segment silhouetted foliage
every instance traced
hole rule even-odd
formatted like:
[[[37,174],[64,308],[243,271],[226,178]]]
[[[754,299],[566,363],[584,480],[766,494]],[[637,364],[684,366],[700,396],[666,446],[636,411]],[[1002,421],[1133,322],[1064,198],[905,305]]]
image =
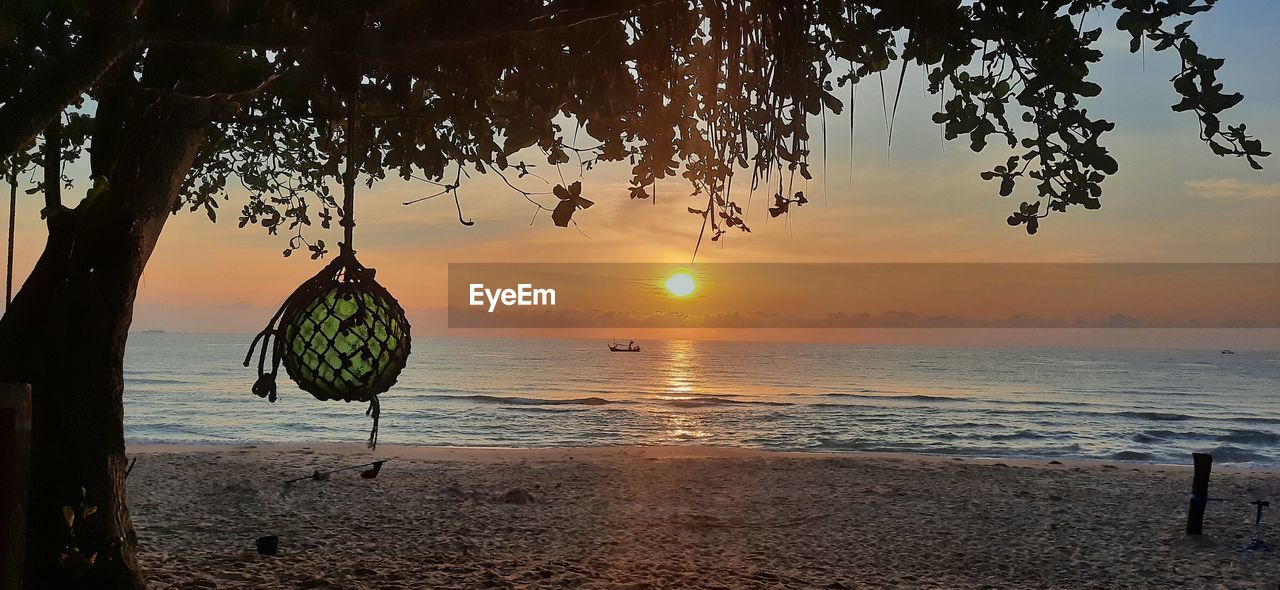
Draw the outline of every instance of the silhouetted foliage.
[[[656,199],[659,182],[676,176],[691,194],[705,234],[715,241],[732,229],[748,231],[738,199],[757,190],[770,194],[774,218],[808,202],[794,181],[813,177],[809,162],[820,117],[845,110],[844,95],[866,80],[880,87],[890,134],[907,68],[922,68],[942,106],[933,117],[948,139],[966,138],[976,152],[1001,139],[1009,150],[983,178],[998,182],[1000,195],[1029,194],[1008,221],[1034,234],[1050,212],[1100,206],[1101,183],[1119,167],[1099,139],[1115,125],[1090,115],[1084,105],[1102,89],[1088,78],[1102,30],[1083,24],[1103,17],[1157,51],[1175,51],[1180,59],[1175,110],[1194,112],[1211,154],[1245,158],[1254,168],[1266,153],[1243,125],[1223,125],[1220,113],[1241,101],[1215,80],[1224,62],[1203,55],[1188,34],[1188,19],[1214,5],[1212,0],[456,0],[28,0],[4,3],[0,24],[0,160],[41,183],[50,234],[43,254],[0,323],[4,379],[33,384],[33,433],[26,569],[29,587],[142,588],[124,486],[123,358],[138,282],[170,210],[190,209],[215,220],[233,185],[247,193],[238,222],[290,235],[285,255],[300,249],[319,259],[328,245],[305,238],[303,229],[342,219],[334,192],[349,161],[369,186],[392,175],[429,187],[419,200],[451,196],[460,222],[468,225],[459,191],[474,174],[493,174],[557,226],[572,226],[594,200],[574,175],[609,161],[631,165],[631,199]],[[86,486],[100,515],[77,520],[76,547],[113,547],[111,559],[96,558],[81,584],[65,575],[66,538],[56,520],[62,507],[90,501],[67,497],[72,484]],[[87,149],[92,179],[74,210],[62,205],[63,166]],[[41,133],[49,149],[35,149]],[[35,176],[41,163],[53,173]]]
[[[553,1],[458,2],[383,0],[343,3],[232,0],[213,2],[142,2],[134,16],[121,16],[125,3],[38,2],[21,4],[0,19],[0,29],[13,39],[0,50],[0,98],[8,109],[22,94],[39,90],[44,70],[78,58],[95,43],[121,48],[111,74],[73,94],[75,102],[94,95],[105,84],[130,84],[141,101],[166,93],[215,98],[206,145],[185,184],[182,206],[215,217],[230,185],[239,183],[249,194],[238,223],[293,233],[285,254],[304,246],[316,257],[327,250],[300,233],[308,225],[330,226],[339,207],[331,191],[348,140],[358,144],[358,170],[370,185],[392,174],[436,187],[432,196],[452,196],[464,221],[458,192],[472,173],[494,173],[561,227],[592,203],[564,178],[565,165],[586,171],[601,162],[626,161],[632,165],[631,199],[654,198],[658,181],[680,175],[705,206],[689,207],[716,241],[730,228],[748,231],[733,185],[773,193],[773,217],[806,200],[792,186],[796,175],[810,179],[811,117],[845,109],[836,93],[870,77],[883,86],[886,71],[900,88],[908,66],[926,68],[929,92],[943,95],[934,117],[948,139],[966,137],[973,151],[983,151],[994,136],[1018,153],[981,176],[999,183],[999,195],[1010,197],[1025,178],[1034,182],[1033,201],[1022,203],[1008,221],[1034,234],[1041,218],[1074,205],[1098,209],[1103,183],[1119,166],[1099,140],[1116,125],[1090,115],[1083,104],[1102,89],[1088,78],[1102,29],[1082,27],[1091,12],[1132,35],[1131,52],[1149,40],[1156,51],[1174,50],[1182,62],[1172,86],[1181,99],[1172,109],[1195,112],[1212,154],[1244,157],[1253,168],[1267,154],[1242,124],[1223,126],[1219,114],[1242,100],[1240,94],[1225,94],[1215,78],[1224,61],[1203,55],[1188,34],[1189,18],[1214,6],[1215,0],[1040,0],[891,2],[887,0]],[[150,87],[144,48],[172,48],[191,72],[175,87]],[[72,159],[90,135],[88,115],[73,112],[65,141]],[[346,99],[359,97],[360,137],[343,138]]]

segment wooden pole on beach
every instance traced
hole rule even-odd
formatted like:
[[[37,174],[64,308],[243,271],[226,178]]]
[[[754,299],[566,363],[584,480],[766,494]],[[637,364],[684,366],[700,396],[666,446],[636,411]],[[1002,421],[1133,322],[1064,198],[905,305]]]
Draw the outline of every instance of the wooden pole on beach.
[[[0,588],[20,589],[24,551],[24,524],[26,513],[26,497],[28,478],[31,413],[30,408],[30,386],[25,384],[3,383],[0,387],[0,475],[0,536]]]
[[[1188,513],[1187,527],[1186,531],[1188,535],[1198,535],[1202,534],[1204,512],[1208,501],[1208,488],[1212,463],[1212,456],[1206,453],[1193,453],[1194,469],[1193,481]]]

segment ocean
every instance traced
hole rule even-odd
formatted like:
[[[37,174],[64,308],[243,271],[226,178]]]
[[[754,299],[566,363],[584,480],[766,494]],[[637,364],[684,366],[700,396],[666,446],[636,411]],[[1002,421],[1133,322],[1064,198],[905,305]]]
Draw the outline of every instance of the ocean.
[[[1139,462],[1188,463],[1191,451],[1210,451],[1217,462],[1280,466],[1280,356],[1277,352],[1196,350],[951,348],[746,342],[645,341],[641,354],[612,354],[603,340],[419,339],[397,386],[381,396],[380,443],[458,446],[517,447],[695,444],[793,450],[902,452],[965,457],[1034,458],[1083,458]],[[316,401],[281,375],[279,400],[273,404],[250,393],[257,369],[241,366],[251,335],[135,333],[130,336],[125,366],[125,429],[128,442],[171,443],[364,442],[371,424],[363,405]]]

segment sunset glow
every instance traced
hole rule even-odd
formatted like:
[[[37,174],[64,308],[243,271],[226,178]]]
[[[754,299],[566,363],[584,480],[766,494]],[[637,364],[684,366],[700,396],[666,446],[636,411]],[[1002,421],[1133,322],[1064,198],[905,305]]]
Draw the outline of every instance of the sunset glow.
[[[1279,0],[959,0],[927,2],[760,0],[206,2],[29,0],[1,8],[0,183],[9,189],[6,295],[0,331],[0,589],[485,588],[1085,588],[1280,587],[1275,507],[1280,483],[1280,75]]]
[[[697,288],[697,283],[693,276],[687,272],[678,272],[669,276],[664,283],[664,285],[668,292],[675,297],[682,298],[690,296],[696,292]]]

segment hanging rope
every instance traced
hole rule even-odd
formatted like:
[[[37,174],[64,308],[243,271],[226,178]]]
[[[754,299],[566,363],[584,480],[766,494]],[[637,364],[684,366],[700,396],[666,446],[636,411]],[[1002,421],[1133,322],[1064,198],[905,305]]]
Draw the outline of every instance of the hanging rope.
[[[15,246],[15,231],[17,192],[17,171],[15,163],[11,161],[9,173],[10,195],[7,260],[6,271],[6,290],[5,309],[7,310],[12,300],[13,266]]]
[[[341,213],[344,236],[339,255],[317,274],[303,283],[288,297],[263,330],[256,336],[244,361],[245,366],[249,366],[255,349],[261,344],[258,362],[258,378],[253,387],[253,393],[274,402],[277,398],[276,378],[281,363],[298,386],[320,400],[332,400],[368,402],[366,414],[374,420],[368,443],[371,448],[376,447],[380,415],[379,395],[393,386],[407,361],[410,350],[410,326],[403,309],[393,296],[374,279],[375,271],[360,264],[353,249],[354,201],[358,124],[357,96],[354,91],[349,99],[346,126],[346,168],[343,179],[344,201]],[[267,366],[268,348],[271,353],[270,370]]]
[[[356,177],[355,158],[355,139],[358,132],[358,108],[356,94],[348,102],[348,110],[346,130],[347,140],[346,168],[344,176],[344,200],[341,223],[344,228],[344,241],[340,246],[343,254],[354,255],[353,241],[354,215],[354,190]]]

